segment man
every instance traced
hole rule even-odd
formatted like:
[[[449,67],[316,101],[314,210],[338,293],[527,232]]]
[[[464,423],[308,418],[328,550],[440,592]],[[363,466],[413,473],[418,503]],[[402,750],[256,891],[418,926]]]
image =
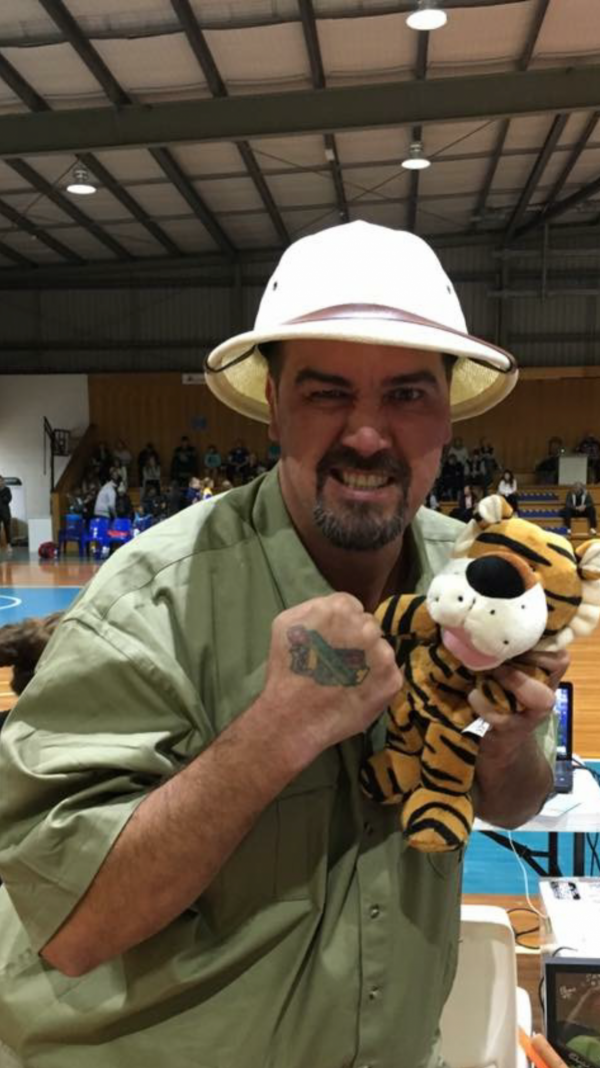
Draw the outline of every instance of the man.
[[[401,672],[371,613],[392,590],[423,590],[450,551],[460,524],[419,508],[434,480],[453,412],[458,417],[482,411],[511,391],[517,376],[510,356],[468,335],[455,293],[432,251],[418,237],[355,222],[297,242],[286,252],[266,291],[254,330],[223,344],[209,356],[207,382],[234,409],[267,422],[282,451],[278,467],[252,483],[180,514],[125,548],[108,562],[62,623],[36,676],[4,729],[0,813],[0,872],[7,886],[0,903],[0,1037],[31,1068],[104,1068],[168,1063],[175,1068],[359,1068],[434,1068],[436,1028],[456,962],[461,858],[458,854],[426,856],[403,845],[395,812],[363,798],[357,781],[364,756],[384,742],[383,710],[401,686]],[[493,724],[481,747],[477,771],[478,812],[489,821],[512,827],[539,809],[552,784],[551,770],[543,750],[553,693],[507,666],[502,681],[521,696],[527,711],[506,721],[474,696],[472,705]],[[336,684],[337,649],[352,650],[362,669],[351,686]],[[298,627],[310,635],[317,672],[293,653]],[[565,662],[545,660],[559,674]]]
[[[175,448],[171,464],[171,469],[170,474],[171,480],[177,481],[182,488],[186,487],[191,477],[198,475],[198,459],[196,450],[191,444],[187,436],[182,436],[179,445]]]
[[[117,483],[113,476],[103,484],[96,497],[94,508],[94,516],[100,518],[114,518],[116,513],[117,489]]]
[[[595,536],[597,523],[595,506],[591,495],[582,482],[574,482],[572,489],[567,492],[565,500],[565,506],[563,512],[564,517],[570,525],[573,518],[586,518],[590,525],[590,533]]]
[[[0,538],[3,530],[5,535],[7,556],[12,554],[12,544],[11,531],[12,521],[10,504],[12,500],[12,493],[3,476],[0,475]]]

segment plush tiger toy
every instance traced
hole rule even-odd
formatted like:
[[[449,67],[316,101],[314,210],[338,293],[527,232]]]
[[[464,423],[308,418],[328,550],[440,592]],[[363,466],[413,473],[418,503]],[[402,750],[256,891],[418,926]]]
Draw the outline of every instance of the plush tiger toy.
[[[514,516],[510,505],[498,494],[481,500],[475,517],[458,537],[451,562],[433,579],[427,595],[396,595],[381,605],[376,614],[385,635],[394,639],[406,682],[389,714],[385,749],[368,759],[361,774],[362,788],[371,798],[385,804],[401,804],[401,823],[407,843],[423,851],[447,851],[461,847],[469,837],[474,815],[471,792],[480,736],[466,731],[477,718],[466,697],[475,687],[501,711],[510,714],[522,710],[516,698],[488,673],[506,660],[513,660],[529,650],[556,651],[566,646],[575,636],[590,634],[600,619],[600,539],[586,541],[574,552],[568,540]],[[531,665],[518,665],[531,676],[545,682],[545,672]]]

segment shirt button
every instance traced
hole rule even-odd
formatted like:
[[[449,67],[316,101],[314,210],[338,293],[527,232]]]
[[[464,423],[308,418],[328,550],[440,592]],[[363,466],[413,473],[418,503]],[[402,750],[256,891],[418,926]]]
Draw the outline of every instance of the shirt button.
[[[380,907],[376,904],[371,906],[370,911],[370,917],[374,919],[378,917],[380,914]]]
[[[368,996],[371,1001],[375,1000],[379,997],[380,991],[378,987],[373,987],[369,992]]]

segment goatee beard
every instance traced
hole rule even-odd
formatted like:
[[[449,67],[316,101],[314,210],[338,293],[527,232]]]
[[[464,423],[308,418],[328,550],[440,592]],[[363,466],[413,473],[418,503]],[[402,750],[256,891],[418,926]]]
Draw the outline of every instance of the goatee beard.
[[[411,480],[411,472],[408,466],[384,453],[379,453],[368,458],[362,457],[349,448],[341,447],[323,456],[317,468],[317,495],[312,517],[317,527],[331,543],[337,547],[351,551],[365,552],[378,550],[399,538],[405,529],[408,497]],[[326,506],[323,493],[325,482],[333,469],[345,467],[366,473],[373,472],[387,474],[396,482],[399,492],[398,506],[392,517],[384,518],[377,514],[377,507],[365,502],[347,503],[341,513]]]

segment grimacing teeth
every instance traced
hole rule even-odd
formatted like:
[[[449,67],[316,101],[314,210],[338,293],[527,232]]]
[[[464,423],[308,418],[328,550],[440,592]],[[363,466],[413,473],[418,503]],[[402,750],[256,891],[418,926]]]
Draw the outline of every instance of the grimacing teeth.
[[[340,471],[339,474],[340,479],[343,483],[351,488],[364,489],[372,489],[381,488],[389,483],[389,475],[380,475],[368,473],[355,473]]]

